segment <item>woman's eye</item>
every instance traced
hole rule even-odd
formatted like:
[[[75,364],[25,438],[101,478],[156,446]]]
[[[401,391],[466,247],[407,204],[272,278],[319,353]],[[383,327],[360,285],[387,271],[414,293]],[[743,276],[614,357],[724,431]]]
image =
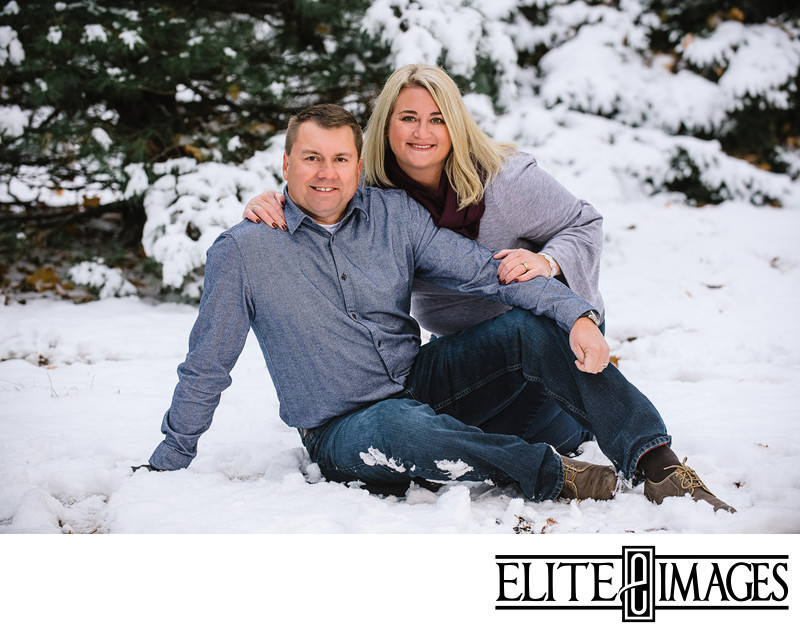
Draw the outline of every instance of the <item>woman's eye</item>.
[[[445,122],[443,118],[439,117],[434,117],[436,118],[431,119],[431,123],[438,125],[442,125],[446,123]]]

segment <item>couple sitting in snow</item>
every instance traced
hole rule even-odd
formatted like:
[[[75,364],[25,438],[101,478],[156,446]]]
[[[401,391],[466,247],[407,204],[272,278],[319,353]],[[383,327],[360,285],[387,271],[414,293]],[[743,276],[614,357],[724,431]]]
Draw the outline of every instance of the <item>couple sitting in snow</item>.
[[[247,204],[246,221],[223,233],[208,251],[203,297],[171,406],[161,423],[165,438],[151,456],[147,469],[172,470],[188,466],[196,454],[198,438],[207,428],[252,326],[278,393],[282,421],[298,429],[308,453],[329,481],[360,481],[371,490],[400,492],[412,482],[489,481],[497,485],[515,484],[533,501],[564,498],[607,500],[613,497],[619,479],[644,481],[644,495],[654,502],[685,494],[731,512],[670,449],[671,439],[656,408],[609,361],[598,282],[603,220],[591,205],[572,196],[525,154],[487,138],[470,116],[452,79],[438,67],[410,65],[393,72],[378,98],[364,138],[355,117],[336,105],[311,106],[292,118],[287,131],[283,167],[285,195],[266,193]],[[573,459],[580,444],[593,437],[614,467],[590,464]],[[436,336],[422,346],[418,322]],[[360,188],[363,152],[364,180],[371,188]]]

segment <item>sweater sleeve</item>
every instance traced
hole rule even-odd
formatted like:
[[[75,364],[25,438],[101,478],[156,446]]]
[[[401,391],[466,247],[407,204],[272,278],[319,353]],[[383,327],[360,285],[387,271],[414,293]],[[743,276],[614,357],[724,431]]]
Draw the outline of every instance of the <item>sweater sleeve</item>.
[[[514,237],[505,241],[524,240],[550,255],[557,261],[568,286],[603,313],[602,300],[599,293],[599,273],[603,239],[602,216],[589,202],[577,198],[538,165],[531,155],[520,153],[510,158],[508,163],[487,188],[487,205],[500,220],[501,230]]]

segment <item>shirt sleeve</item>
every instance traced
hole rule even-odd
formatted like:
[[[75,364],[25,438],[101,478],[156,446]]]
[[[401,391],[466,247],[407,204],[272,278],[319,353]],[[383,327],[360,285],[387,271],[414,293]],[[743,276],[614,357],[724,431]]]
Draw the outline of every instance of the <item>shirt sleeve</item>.
[[[409,200],[409,215],[415,252],[415,274],[422,279],[448,289],[493,299],[509,305],[527,309],[538,315],[543,315],[555,320],[562,329],[569,332],[580,315],[595,308],[558,280],[538,277],[525,282],[502,285],[498,282],[497,271],[500,262],[492,257],[493,253],[475,242],[450,230],[437,228],[428,213],[413,200]]]
[[[222,392],[231,384],[230,374],[244,346],[250,327],[250,313],[245,270],[240,252],[234,238],[222,234],[209,250],[206,263],[204,288],[197,319],[190,335],[188,353],[185,360],[178,368],[179,381],[174,392],[171,406],[164,416],[161,428],[165,438],[157,447],[150,459],[150,464],[161,470],[173,470],[187,467],[196,455],[198,439],[210,426]]]

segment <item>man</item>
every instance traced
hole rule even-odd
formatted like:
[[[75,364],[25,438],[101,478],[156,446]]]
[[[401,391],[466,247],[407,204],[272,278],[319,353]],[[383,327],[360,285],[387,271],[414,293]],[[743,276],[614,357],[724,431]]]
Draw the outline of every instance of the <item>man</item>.
[[[611,499],[618,479],[614,469],[560,457],[549,445],[527,443],[525,420],[506,415],[514,399],[529,382],[548,393],[590,429],[620,475],[630,480],[639,468],[646,474],[645,493],[652,500],[688,493],[719,508],[733,510],[714,496],[668,447],[671,439],[654,406],[609,363],[609,348],[594,321],[592,307],[559,282],[538,277],[524,283],[500,285],[497,278],[498,260],[474,242],[433,225],[429,213],[401,192],[359,188],[361,131],[353,116],[338,106],[322,105],[308,108],[290,120],[282,170],[287,183],[286,231],[273,231],[247,221],[222,234],[208,252],[203,298],[171,406],[161,425],[166,439],[154,450],[148,469],[171,470],[187,467],[196,454],[198,438],[211,424],[214,411],[252,326],[276,387],[282,421],[299,430],[306,448],[328,481],[356,481],[383,488],[403,486],[416,479],[441,483],[452,480],[516,483],[527,497],[539,501],[561,497]],[[409,314],[412,279],[416,276],[449,288],[490,297],[520,308],[467,330],[420,345],[419,327]]]

